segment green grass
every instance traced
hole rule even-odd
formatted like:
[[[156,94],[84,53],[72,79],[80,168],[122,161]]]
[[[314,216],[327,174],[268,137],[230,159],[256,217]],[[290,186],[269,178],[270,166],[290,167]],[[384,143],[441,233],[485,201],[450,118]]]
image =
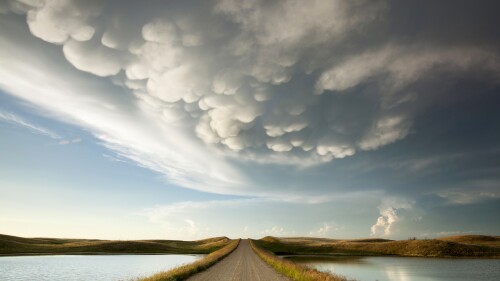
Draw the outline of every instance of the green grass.
[[[237,248],[240,239],[232,241],[224,247],[216,251],[211,253],[202,259],[189,264],[174,268],[168,271],[160,272],[149,277],[138,279],[140,281],[165,281],[184,280],[191,276],[208,268],[224,258]]]
[[[207,254],[217,250],[227,245],[231,240],[226,237],[219,237],[195,241],[163,240],[131,240],[127,241],[109,240],[81,239],[30,238],[25,238],[0,234],[0,255],[15,255],[38,254],[124,254],[128,253],[133,254]]]
[[[299,265],[290,261],[282,259],[278,257],[271,252],[264,249],[258,246],[260,244],[259,241],[251,240],[252,248],[257,255],[270,265],[277,271],[285,276],[297,281],[344,281],[348,280],[345,277],[328,273],[318,271],[318,270]]]
[[[258,246],[277,254],[282,255],[387,255],[410,256],[443,257],[500,257],[500,238],[493,236],[456,236],[436,239],[413,240],[405,240],[367,239],[347,240],[312,238],[284,238],[266,237],[257,241]]]

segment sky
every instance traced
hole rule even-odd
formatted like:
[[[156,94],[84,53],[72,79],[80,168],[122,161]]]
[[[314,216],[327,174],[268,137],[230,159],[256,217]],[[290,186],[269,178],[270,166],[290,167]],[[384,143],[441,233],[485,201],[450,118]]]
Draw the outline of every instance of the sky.
[[[166,1],[0,0],[0,233],[19,236],[115,239],[198,239],[215,236],[260,238],[268,235],[343,238],[380,237],[393,239],[420,238],[467,234],[500,234],[500,22],[498,1],[363,1],[268,1],[234,0]]]

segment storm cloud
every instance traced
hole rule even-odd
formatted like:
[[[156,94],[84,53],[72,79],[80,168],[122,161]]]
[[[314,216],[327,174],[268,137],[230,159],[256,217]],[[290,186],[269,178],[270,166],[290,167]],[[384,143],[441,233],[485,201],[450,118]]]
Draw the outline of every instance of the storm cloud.
[[[491,169],[498,169],[498,133],[462,144],[450,141],[468,137],[467,131],[450,130],[446,137],[442,130],[454,122],[448,115],[484,123],[482,135],[499,128],[491,120],[499,117],[492,106],[499,101],[500,63],[498,21],[493,13],[495,1],[435,3],[416,1],[308,1],[306,6],[303,1],[139,1],[9,0],[1,4],[2,24],[20,32],[3,30],[2,61],[0,72],[11,78],[0,83],[6,92],[38,105],[59,119],[82,126],[94,134],[105,146],[143,166],[163,174],[170,180],[189,188],[226,194],[279,197],[292,202],[306,193],[311,202],[327,200],[343,192],[374,191],[417,199],[426,196],[439,200],[463,203],[497,199],[499,179]],[[458,171],[472,170],[468,162],[477,156],[479,142],[490,162],[480,164],[490,184],[477,199],[465,199],[472,188],[464,187]],[[371,228],[374,233],[389,234],[398,208],[409,209],[407,204],[380,209],[380,220]],[[451,178],[446,184],[433,173],[446,166]],[[26,56],[31,52],[28,42],[35,42],[43,59]],[[473,104],[485,110],[485,117],[466,105]],[[43,73],[51,71],[55,79],[47,83]],[[432,148],[444,146],[437,154]],[[20,42],[24,49],[16,50]]]

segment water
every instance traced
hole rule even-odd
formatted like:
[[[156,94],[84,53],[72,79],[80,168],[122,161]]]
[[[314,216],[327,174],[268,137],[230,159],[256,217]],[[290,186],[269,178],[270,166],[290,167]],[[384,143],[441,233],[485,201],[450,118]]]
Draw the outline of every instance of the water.
[[[361,281],[382,281],[386,280],[391,281],[500,281],[500,259],[456,259],[434,258],[394,257],[303,257],[285,257],[297,263],[315,268],[321,271],[328,271]]]
[[[150,275],[159,271],[167,270],[176,266],[193,262],[202,256],[192,255],[55,255],[53,256],[30,256],[0,257],[0,280],[5,281],[37,280],[38,281],[60,281],[92,280],[90,281],[130,280],[138,277]]]

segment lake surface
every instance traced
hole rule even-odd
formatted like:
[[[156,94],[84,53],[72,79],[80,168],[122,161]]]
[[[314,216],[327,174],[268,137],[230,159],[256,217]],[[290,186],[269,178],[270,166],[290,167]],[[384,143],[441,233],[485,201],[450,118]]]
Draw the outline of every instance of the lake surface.
[[[500,259],[457,259],[435,258],[399,257],[290,257],[285,258],[304,265],[315,268],[321,271],[328,271],[361,281],[382,281],[386,280],[391,281],[500,281]]]
[[[192,262],[200,258],[202,255],[54,255],[52,256],[30,256],[0,257],[0,280],[5,281],[38,280],[42,281],[49,280],[53,281],[66,280],[70,281],[83,280],[101,281],[124,280],[130,280],[137,277],[150,275],[159,271],[167,270],[176,266]]]

